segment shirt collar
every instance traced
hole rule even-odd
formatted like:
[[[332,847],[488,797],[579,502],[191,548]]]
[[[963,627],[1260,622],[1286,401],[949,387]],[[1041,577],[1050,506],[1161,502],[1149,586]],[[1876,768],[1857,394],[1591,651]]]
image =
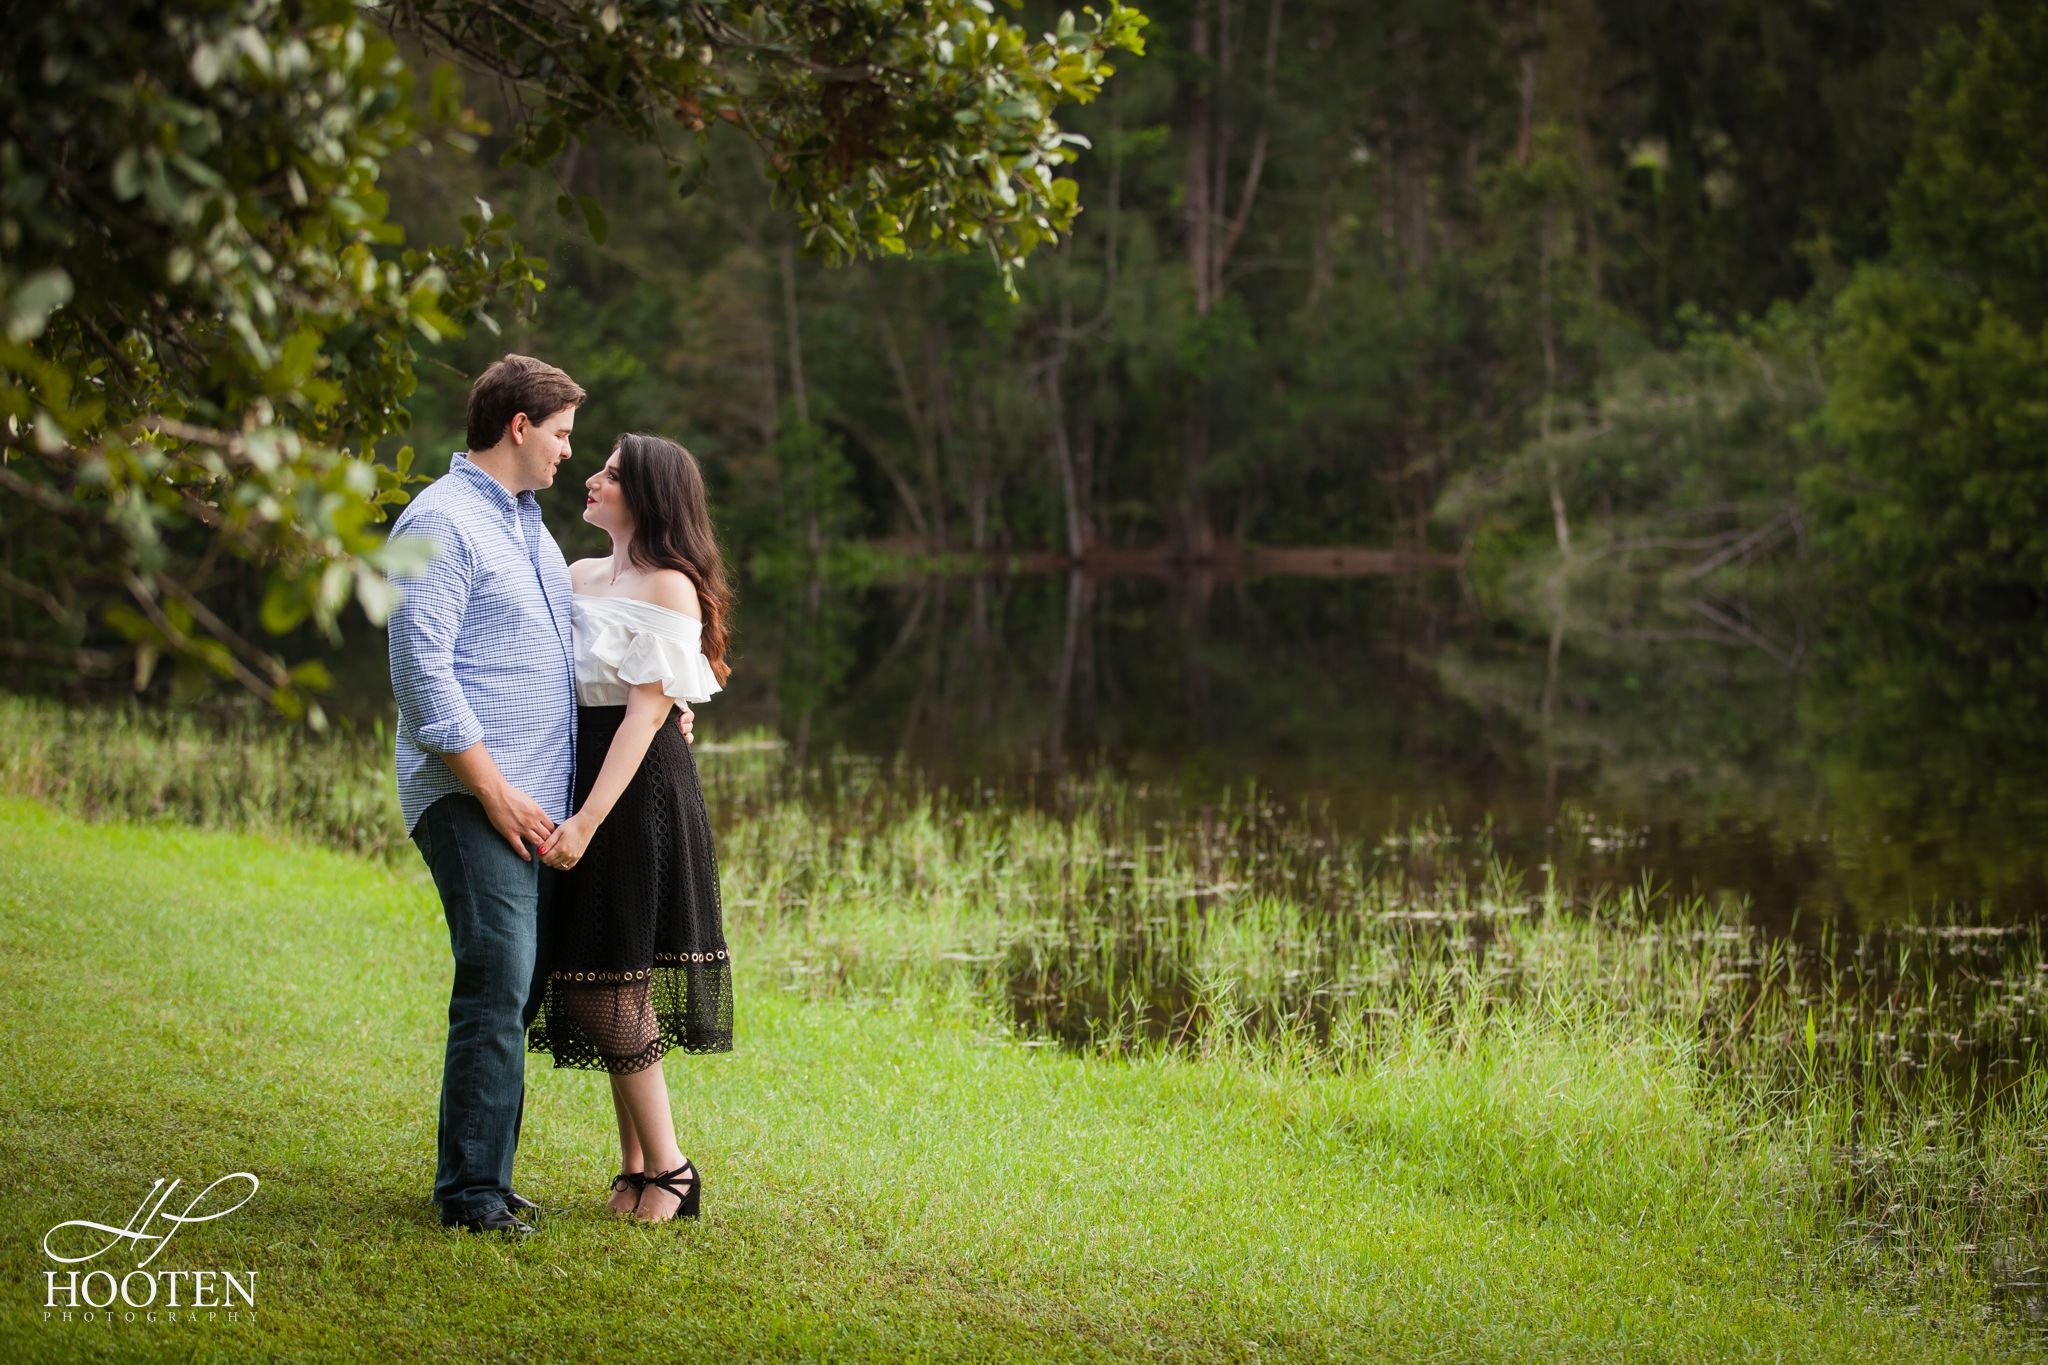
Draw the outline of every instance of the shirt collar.
[[[492,501],[493,505],[505,510],[525,504],[537,505],[537,500],[530,491],[516,497],[492,476],[468,459],[466,453],[458,452],[452,456],[449,475],[461,477]]]

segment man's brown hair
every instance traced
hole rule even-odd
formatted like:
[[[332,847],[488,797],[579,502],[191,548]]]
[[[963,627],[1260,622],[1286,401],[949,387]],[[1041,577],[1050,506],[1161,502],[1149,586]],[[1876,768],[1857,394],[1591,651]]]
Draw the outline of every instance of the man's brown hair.
[[[510,353],[489,366],[474,382],[467,403],[467,438],[470,451],[484,451],[498,444],[515,416],[524,412],[535,425],[564,410],[582,405],[588,395],[562,370],[532,357]]]

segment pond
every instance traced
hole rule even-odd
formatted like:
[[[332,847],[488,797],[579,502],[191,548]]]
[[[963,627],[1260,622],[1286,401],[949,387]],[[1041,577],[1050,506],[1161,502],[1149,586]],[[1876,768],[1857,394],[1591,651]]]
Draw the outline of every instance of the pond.
[[[853,588],[803,583],[747,591],[734,684],[704,715],[712,732],[759,724],[781,735],[800,759],[839,750],[905,759],[942,782],[1050,790],[1047,780],[1100,765],[1197,808],[1251,784],[1282,805],[1310,808],[1350,836],[1487,850],[1578,891],[1649,880],[1674,892],[1745,904],[1749,921],[1779,934],[1955,923],[2038,924],[2048,917],[2048,760],[2014,716],[2035,706],[2026,673],[1954,657],[1915,658],[1894,639],[1858,658],[1853,641],[1797,651],[1730,631],[1577,631],[1482,614],[1453,573],[1345,578],[1096,577],[1052,574],[926,579]]]

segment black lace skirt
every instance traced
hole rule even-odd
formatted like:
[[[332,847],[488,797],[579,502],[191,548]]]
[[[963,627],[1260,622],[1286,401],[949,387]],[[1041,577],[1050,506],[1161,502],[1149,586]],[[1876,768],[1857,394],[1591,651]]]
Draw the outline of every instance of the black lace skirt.
[[[631,1073],[652,1066],[672,1047],[699,1053],[731,1050],[734,1010],[729,957],[723,935],[717,863],[705,803],[690,746],[679,733],[673,708],[657,732],[638,771],[574,868],[560,876],[542,947],[548,974],[544,999],[528,1036],[529,1050],[551,1053],[555,1066]],[[576,804],[579,810],[594,785],[626,707],[578,709]]]

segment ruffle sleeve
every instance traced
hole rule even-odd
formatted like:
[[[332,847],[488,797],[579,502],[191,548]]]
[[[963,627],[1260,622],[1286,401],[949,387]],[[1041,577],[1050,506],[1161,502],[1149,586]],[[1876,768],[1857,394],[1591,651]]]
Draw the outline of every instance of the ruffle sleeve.
[[[659,681],[665,694],[673,700],[689,703],[707,702],[721,688],[698,642],[643,624],[611,618],[592,634],[588,647],[592,656],[615,671],[620,682],[632,687]]]

